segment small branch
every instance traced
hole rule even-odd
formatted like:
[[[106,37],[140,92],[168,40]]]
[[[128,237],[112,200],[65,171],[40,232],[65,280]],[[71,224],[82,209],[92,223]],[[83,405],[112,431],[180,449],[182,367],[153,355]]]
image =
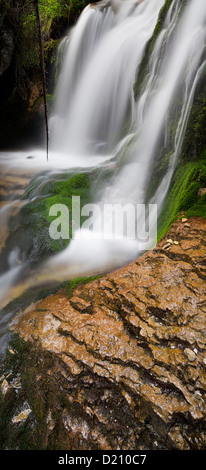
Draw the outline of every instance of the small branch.
[[[44,106],[45,116],[46,136],[46,150],[47,162],[48,160],[48,154],[49,140],[48,119],[47,105],[46,94],[46,77],[45,73],[44,52],[43,41],[41,23],[40,17],[38,0],[33,0],[35,5],[37,22],[38,26],[39,39],[40,57],[41,66],[42,80],[43,90]]]

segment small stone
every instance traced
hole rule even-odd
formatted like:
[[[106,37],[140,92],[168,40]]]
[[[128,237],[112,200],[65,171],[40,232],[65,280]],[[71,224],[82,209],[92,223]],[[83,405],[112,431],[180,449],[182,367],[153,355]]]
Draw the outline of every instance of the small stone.
[[[190,361],[193,362],[196,358],[196,354],[191,349],[187,348],[186,349],[185,347],[184,352]]]
[[[175,240],[173,243],[176,245],[180,244],[179,243],[179,242]]]
[[[190,227],[190,224],[189,223],[185,223],[184,226],[188,228]]]
[[[1,386],[1,391],[4,396],[5,396],[11,387],[10,386],[7,380],[5,379],[4,379]]]
[[[163,249],[165,249],[170,248],[171,244],[170,243],[166,243],[163,247]]]
[[[20,377],[19,375],[18,377],[14,378],[11,382],[12,387],[17,391],[22,388]]]
[[[182,222],[185,222],[189,219],[186,218],[182,218]]]
[[[206,193],[206,188],[200,188],[198,192],[198,197],[201,197],[205,195]]]
[[[173,244],[174,243],[172,239],[168,239],[167,241],[166,239],[166,243]]]
[[[26,421],[26,420],[32,411],[30,408],[24,410],[12,419],[12,423],[14,424],[18,424],[18,423]]]
[[[50,434],[52,432],[55,426],[55,422],[52,416],[52,414],[51,409],[48,414],[46,420],[47,424],[48,428],[47,426],[48,434]]]
[[[199,375],[199,373],[197,369],[194,367],[192,366],[188,368],[188,375],[191,380],[192,378],[193,383],[194,382],[198,379]],[[193,391],[193,387],[191,387],[191,391]]]
[[[10,354],[14,355],[16,353],[12,350],[14,349],[9,349]]]
[[[173,429],[172,427],[168,433],[168,435],[170,438],[175,444],[179,450],[188,450],[189,448],[189,446],[187,442],[182,435],[180,426],[174,426]]]

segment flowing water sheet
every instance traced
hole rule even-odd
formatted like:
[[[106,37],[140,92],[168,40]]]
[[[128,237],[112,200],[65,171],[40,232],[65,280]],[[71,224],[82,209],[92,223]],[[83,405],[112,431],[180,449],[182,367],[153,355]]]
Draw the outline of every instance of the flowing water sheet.
[[[112,168],[112,176],[97,187],[92,200],[100,209],[93,221],[97,231],[92,231],[85,227],[81,233],[77,230],[67,248],[30,270],[27,261],[18,266],[13,265],[1,276],[1,299],[3,305],[26,289],[50,280],[57,282],[81,276],[93,275],[117,268],[135,258],[144,250],[153,246],[155,239],[157,216],[161,211],[179,155],[195,90],[205,64],[206,18],[206,0],[189,0],[182,11],[182,2],[178,0],[171,2],[160,31],[156,36],[148,63],[148,71],[139,90],[138,99],[134,100],[134,84],[138,77],[138,71],[149,41],[153,34],[164,0],[145,0],[139,4],[129,0],[117,0],[107,3],[100,3],[98,8],[87,6],[74,28],[62,42],[57,62],[60,68],[55,102],[50,118],[50,143],[49,162],[47,163],[42,149],[30,149],[20,152],[0,154],[4,172],[14,171],[31,175],[42,173],[46,179],[53,172],[75,169]],[[122,231],[122,213],[117,217],[114,238],[109,216],[104,218],[104,225],[98,221],[107,205],[119,204],[123,207],[128,204],[135,206],[145,203],[152,178],[154,163],[158,157],[159,140],[163,139],[166,147],[168,138],[168,121],[171,108],[179,90],[181,90],[181,107],[176,128],[173,147],[165,174],[151,200],[150,225],[151,236],[144,242],[139,238],[126,237]],[[141,233],[145,233],[145,219],[140,210],[136,221]]]

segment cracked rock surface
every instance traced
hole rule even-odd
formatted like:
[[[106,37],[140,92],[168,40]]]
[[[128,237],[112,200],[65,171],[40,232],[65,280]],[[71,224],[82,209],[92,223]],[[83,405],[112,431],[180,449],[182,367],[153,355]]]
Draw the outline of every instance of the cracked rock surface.
[[[12,329],[30,344],[30,348],[39,351],[39,360],[43,361],[45,352],[53,358],[52,366],[45,367],[44,376],[51,378],[56,397],[45,409],[45,421],[47,425],[47,435],[46,446],[50,447],[55,438],[61,448],[74,449],[206,449],[206,332],[205,325],[206,303],[205,287],[206,271],[205,247],[206,243],[206,219],[194,218],[184,222],[178,220],[157,246],[127,266],[83,286],[79,286],[70,298],[62,291],[32,305],[17,317]],[[59,397],[63,390],[65,398],[64,403]],[[40,373],[36,363],[36,376]]]

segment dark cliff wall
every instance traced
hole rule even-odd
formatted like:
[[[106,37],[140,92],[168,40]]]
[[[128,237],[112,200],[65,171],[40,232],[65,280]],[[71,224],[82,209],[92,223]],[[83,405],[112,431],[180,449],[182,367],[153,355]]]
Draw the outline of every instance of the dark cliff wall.
[[[33,2],[26,0],[0,0],[0,148],[13,148],[23,141],[27,144],[32,141],[42,138],[40,131],[43,119],[42,92],[41,73],[39,55],[38,33]],[[39,4],[43,31],[46,74],[47,78],[47,93],[51,94],[53,85],[52,78],[52,68],[54,64],[56,51],[60,40],[68,30],[76,21],[81,11],[89,2],[85,0],[81,1],[77,0],[72,1],[68,0],[39,0]]]

